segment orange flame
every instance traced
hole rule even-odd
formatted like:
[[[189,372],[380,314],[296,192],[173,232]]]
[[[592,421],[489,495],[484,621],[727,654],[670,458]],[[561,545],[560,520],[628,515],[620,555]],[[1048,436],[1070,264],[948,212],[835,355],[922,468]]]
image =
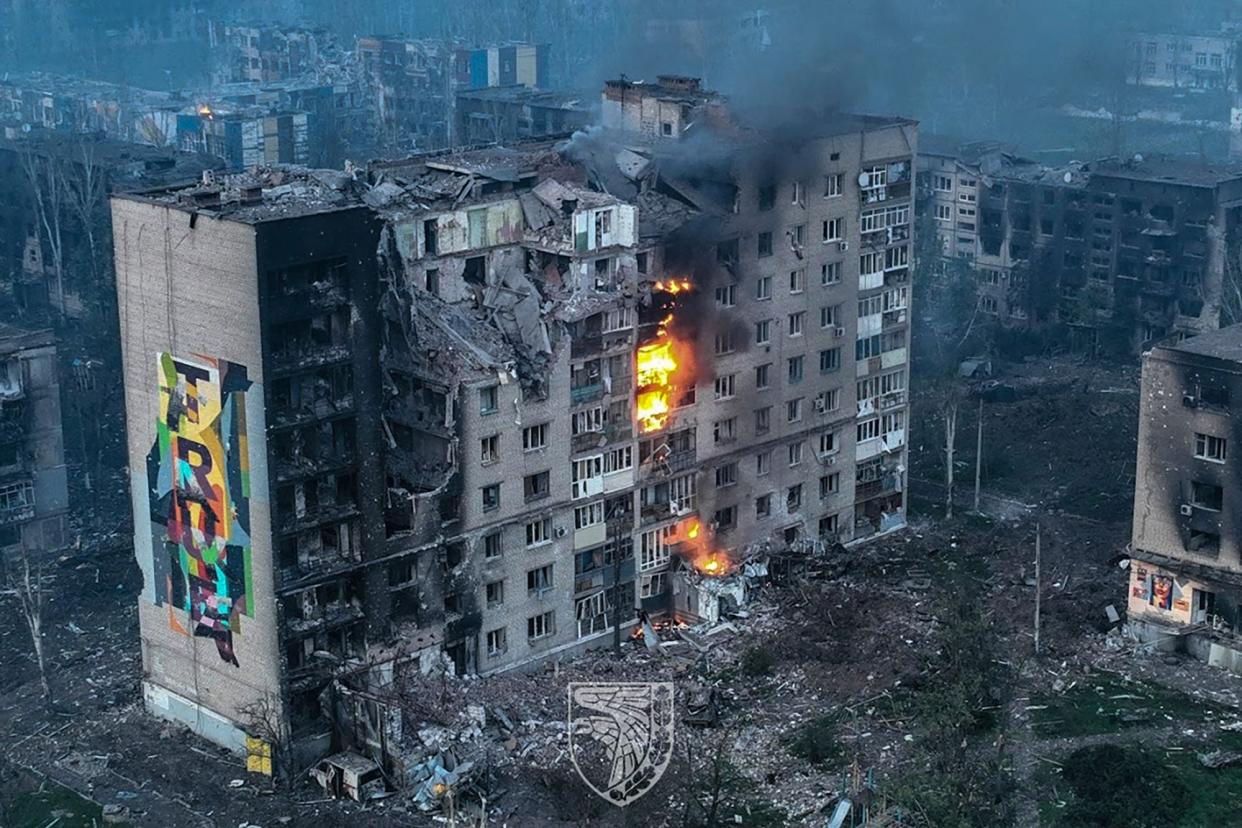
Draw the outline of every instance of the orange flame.
[[[637,354],[637,383],[640,389],[636,401],[636,416],[642,432],[656,431],[664,427],[672,407],[672,390],[670,381],[679,364],[673,350],[673,343],[666,338],[656,342],[639,347]]]
[[[653,290],[660,292],[665,292],[674,295],[684,292],[690,291],[692,287],[691,281],[687,279],[670,279],[666,280],[658,280],[653,285]]]

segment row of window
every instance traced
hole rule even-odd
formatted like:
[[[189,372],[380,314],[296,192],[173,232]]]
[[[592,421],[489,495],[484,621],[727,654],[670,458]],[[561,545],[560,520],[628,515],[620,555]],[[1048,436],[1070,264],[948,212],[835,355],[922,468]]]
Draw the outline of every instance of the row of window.
[[[556,631],[555,611],[551,610],[531,617],[527,619],[527,638],[530,643],[554,635]],[[487,653],[489,657],[499,657],[507,651],[508,646],[506,626],[486,632],[486,641]]]

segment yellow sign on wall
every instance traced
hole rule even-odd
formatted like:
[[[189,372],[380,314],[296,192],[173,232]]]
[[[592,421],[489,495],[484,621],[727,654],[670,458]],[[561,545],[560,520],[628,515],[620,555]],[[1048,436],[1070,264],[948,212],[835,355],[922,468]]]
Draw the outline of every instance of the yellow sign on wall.
[[[259,773],[270,777],[272,773],[271,745],[265,741],[256,737],[246,736],[246,743],[247,757],[246,766],[248,772]]]

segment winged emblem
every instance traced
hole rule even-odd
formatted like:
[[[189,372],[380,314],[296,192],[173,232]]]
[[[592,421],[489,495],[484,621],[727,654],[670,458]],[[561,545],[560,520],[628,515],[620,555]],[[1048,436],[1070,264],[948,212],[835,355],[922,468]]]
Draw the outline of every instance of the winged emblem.
[[[570,752],[573,763],[584,781],[596,794],[619,806],[624,806],[648,792],[663,773],[671,759],[673,740],[673,685],[669,683],[570,683],[568,690]]]

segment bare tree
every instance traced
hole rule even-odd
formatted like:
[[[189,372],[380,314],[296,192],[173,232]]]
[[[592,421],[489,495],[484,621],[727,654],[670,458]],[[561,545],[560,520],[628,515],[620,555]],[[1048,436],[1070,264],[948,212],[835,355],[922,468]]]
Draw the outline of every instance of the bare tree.
[[[48,679],[48,672],[43,643],[43,625],[45,602],[44,581],[41,566],[37,566],[32,574],[28,553],[23,549],[19,554],[17,565],[9,567],[7,573],[7,587],[3,594],[16,598],[32,638],[32,644],[39,675],[44,704],[50,707],[53,702],[52,691]]]
[[[954,458],[958,410],[960,406],[960,398],[954,389],[948,389],[942,407],[942,413],[944,420],[945,446],[945,519],[953,519],[953,509]]]
[[[291,785],[293,768],[291,735],[286,717],[284,715],[278,698],[273,693],[265,693],[253,701],[239,707],[238,711],[241,715],[248,735],[266,742],[269,747],[272,766],[272,780],[274,785],[282,782]]]
[[[104,205],[107,185],[103,166],[99,163],[96,153],[96,144],[83,136],[78,142],[79,151],[76,159],[68,164],[66,169],[62,169],[58,177],[64,192],[64,196],[79,221],[86,236],[89,251],[92,285],[97,287],[99,272],[99,253],[96,236],[97,225],[100,217],[100,208]],[[79,169],[71,168],[76,163]]]
[[[1242,240],[1227,244],[1222,278],[1220,304],[1220,325],[1224,327],[1242,322]]]
[[[61,221],[64,188],[60,181],[60,169],[50,156],[37,154],[27,146],[20,151],[21,164],[34,198],[38,217],[43,236],[51,252],[53,268],[56,281],[56,295],[60,312],[64,314],[65,306],[64,283],[65,260]]]

